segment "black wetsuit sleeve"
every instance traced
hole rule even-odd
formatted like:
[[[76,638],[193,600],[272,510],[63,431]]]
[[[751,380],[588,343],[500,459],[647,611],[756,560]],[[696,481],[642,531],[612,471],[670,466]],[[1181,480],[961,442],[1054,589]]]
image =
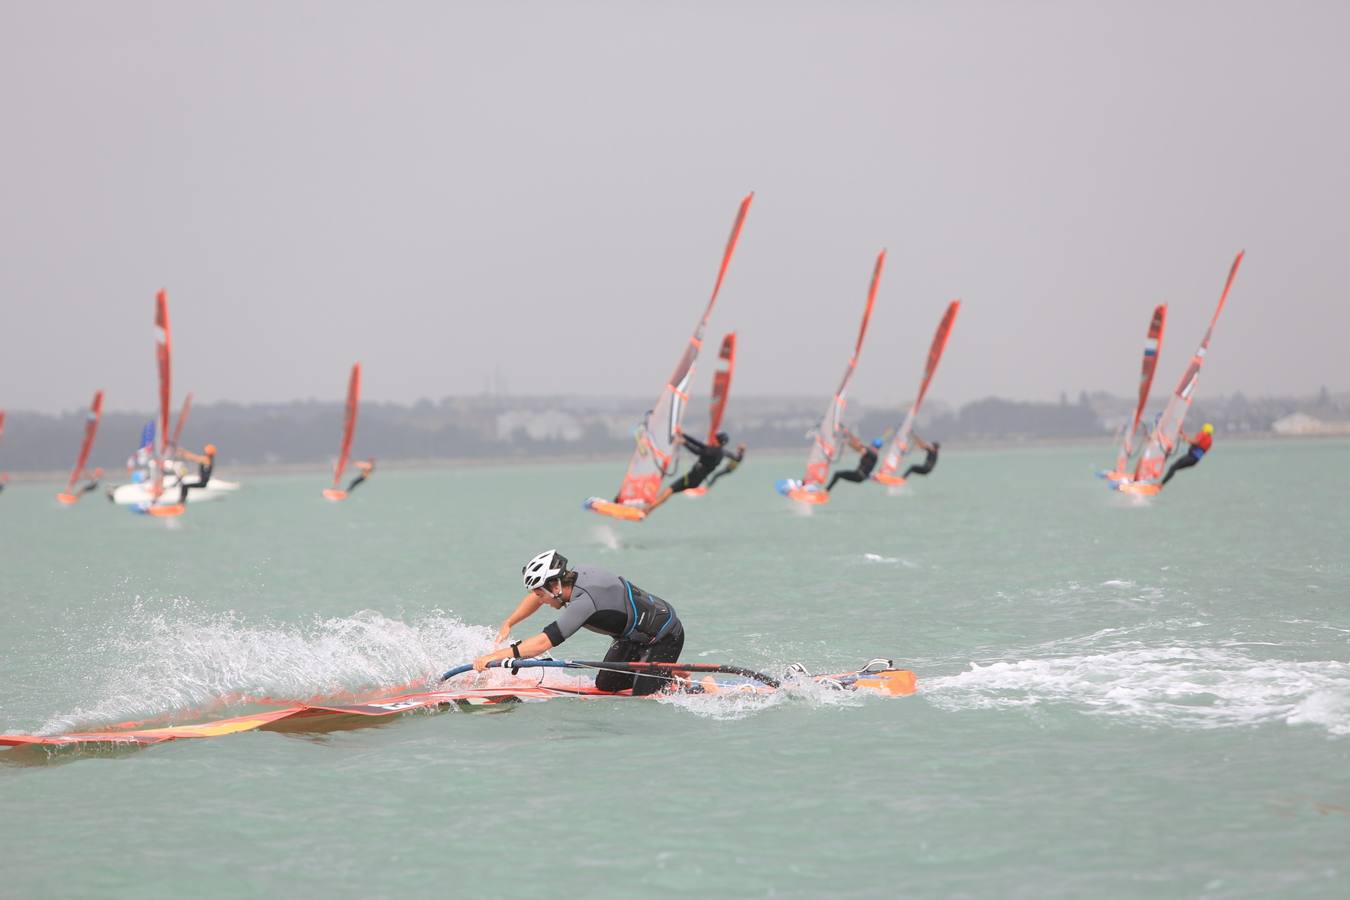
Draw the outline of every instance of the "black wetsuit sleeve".
[[[682,434],[681,436],[684,443],[687,447],[700,456],[709,450],[709,446],[687,434]]]
[[[546,627],[543,632],[549,639],[553,646],[557,646],[581,629],[589,619],[598,612],[594,601],[587,592],[574,586],[572,598],[562,609],[557,619]]]

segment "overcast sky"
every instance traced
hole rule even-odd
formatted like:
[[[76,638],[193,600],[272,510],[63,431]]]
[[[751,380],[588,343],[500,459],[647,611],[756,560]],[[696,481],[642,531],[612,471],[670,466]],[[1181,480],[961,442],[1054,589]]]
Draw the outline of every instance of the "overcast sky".
[[[511,393],[622,393],[653,401],[705,304],[740,197],[757,192],[708,335],[738,329],[741,353],[734,391],[828,395],[850,353],[876,251],[890,253],[853,394],[871,407],[911,397],[933,329],[950,298],[965,301],[931,396],[957,403],[989,395],[1046,400],[1083,389],[1132,392],[1151,306],[1171,303],[1156,393],[1171,389],[1204,330],[1235,252],[1248,251],[1202,376],[1201,393],[1307,393],[1350,388],[1350,312],[1345,289],[1350,252],[1350,4],[1342,2],[826,2],[24,3],[11,0],[0,17],[0,328],[0,408],[73,409],[101,386],[113,410],[154,405],[153,293],[169,289],[176,355],[176,399],[193,389],[198,402],[342,398],[351,362],[363,361],[365,398],[401,402],[482,391],[497,374]],[[712,359],[703,357],[695,389],[705,397]]]

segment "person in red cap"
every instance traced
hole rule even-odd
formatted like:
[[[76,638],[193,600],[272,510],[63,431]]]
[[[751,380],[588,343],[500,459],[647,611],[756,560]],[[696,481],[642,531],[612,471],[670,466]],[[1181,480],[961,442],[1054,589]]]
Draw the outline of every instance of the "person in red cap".
[[[1211,448],[1214,429],[1212,424],[1206,423],[1198,434],[1193,437],[1189,437],[1183,432],[1179,433],[1182,440],[1190,441],[1190,446],[1185,454],[1171,466],[1160,485],[1166,485],[1176,472],[1181,469],[1195,466]]]

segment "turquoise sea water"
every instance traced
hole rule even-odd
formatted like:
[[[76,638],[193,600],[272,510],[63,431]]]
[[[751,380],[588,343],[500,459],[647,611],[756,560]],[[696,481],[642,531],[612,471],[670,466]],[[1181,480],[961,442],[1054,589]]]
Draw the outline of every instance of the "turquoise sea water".
[[[704,499],[676,498],[645,524],[609,522],[579,509],[584,496],[613,493],[623,463],[379,473],[344,505],[320,500],[323,477],[250,478],[235,498],[194,507],[176,526],[131,515],[100,500],[60,510],[52,488],[14,484],[0,498],[0,732],[60,732],[129,720],[228,714],[238,697],[309,698],[421,680],[475,654],[519,598],[519,566],[545,547],[619,572],[675,604],[687,626],[686,659],[837,672],[885,655],[916,670],[921,691],[912,698],[796,696],[539,703],[494,712],[412,715],[381,726],[315,736],[254,733],[111,754],[0,755],[0,896],[405,896],[976,897],[1344,897],[1350,884],[1350,443],[1225,443],[1151,503],[1113,496],[1089,473],[1111,455],[1108,447],[945,453],[936,473],[898,495],[843,483],[831,504],[806,514],[772,492],[776,478],[800,475],[800,458],[755,456]],[[599,657],[604,639],[583,633],[563,646],[568,657]]]

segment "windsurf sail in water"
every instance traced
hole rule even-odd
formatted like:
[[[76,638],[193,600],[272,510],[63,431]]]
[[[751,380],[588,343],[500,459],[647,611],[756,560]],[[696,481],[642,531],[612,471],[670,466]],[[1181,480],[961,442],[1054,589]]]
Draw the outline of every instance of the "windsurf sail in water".
[[[724,335],[718,358],[726,364],[714,373],[711,392],[710,420],[707,443],[713,443],[720,429],[729,395],[729,390],[734,369],[736,340],[735,331]]]
[[[1205,359],[1215,326],[1223,309],[1245,253],[1241,250],[1234,259],[1223,290],[1204,336],[1153,430],[1136,467],[1134,478],[1111,482],[1118,489],[1134,493],[1157,493],[1167,458],[1175,451],[1185,418],[1193,399],[1200,371]]]
[[[1109,479],[1121,479],[1129,476],[1129,462],[1134,452],[1134,443],[1149,396],[1159,357],[1167,310],[1167,304],[1160,304],[1154,309],[1150,322],[1143,357],[1136,408],[1123,433],[1114,468],[1111,472],[1099,472],[1098,474]]]
[[[739,667],[713,664],[595,662],[545,659],[495,660],[488,666],[514,672],[506,681],[490,672],[475,683],[422,692],[380,696],[375,699],[290,704],[223,719],[197,723],[146,727],[144,722],[119,723],[100,731],[45,735],[0,734],[0,747],[25,748],[85,747],[95,751],[109,747],[143,747],[175,740],[225,736],[254,730],[320,732],[377,724],[410,712],[476,708],[565,698],[589,700],[629,700],[656,699],[681,694],[736,698],[774,694],[782,690],[824,688],[888,697],[911,696],[917,688],[914,671],[896,668],[889,659],[876,659],[854,672],[812,676],[798,667],[780,679]],[[631,672],[670,680],[670,690],[634,698],[630,690],[607,692],[598,690],[590,677],[547,678],[545,673],[557,669]],[[467,666],[451,670],[446,676],[461,674]]]
[[[338,487],[349,460],[352,441],[358,417],[361,374],[361,366],[358,362],[353,365],[350,376],[345,408],[343,432],[338,458],[335,465],[332,486],[322,492],[326,499],[341,500],[346,498],[346,492]]]
[[[897,473],[902,459],[909,449],[909,440],[919,411],[946,347],[954,321],[959,311],[960,299],[950,302],[939,324],[930,347],[920,387],[903,421],[891,438],[882,454],[877,472],[872,476],[879,482],[894,485],[904,484],[904,478]]]
[[[75,486],[83,475],[97,432],[101,416],[103,397],[103,390],[97,390],[87,413],[83,439],[75,466],[68,480],[66,490],[58,496],[58,500],[64,504],[74,504],[81,495],[74,492]]]
[[[613,502],[597,497],[589,498],[584,505],[587,509],[617,518],[638,519],[645,517],[645,509],[656,500],[662,479],[672,470],[680,442],[682,420],[689,398],[688,389],[705,330],[736,247],[746,216],[754,195],[750,193],[742,201],[726,246],[711,297],[674,371],[653,408],[648,411],[635,436],[637,444],[617,496]]]
[[[884,266],[886,252],[883,248],[876,260],[863,316],[854,351],[848,362],[845,372],[825,414],[812,435],[812,443],[804,479],[782,479],[777,486],[779,492],[797,501],[807,503],[823,503],[828,501],[829,495],[824,486],[829,474],[829,468],[838,455],[840,435],[843,429],[843,419],[847,404],[847,391],[860,355]]]

